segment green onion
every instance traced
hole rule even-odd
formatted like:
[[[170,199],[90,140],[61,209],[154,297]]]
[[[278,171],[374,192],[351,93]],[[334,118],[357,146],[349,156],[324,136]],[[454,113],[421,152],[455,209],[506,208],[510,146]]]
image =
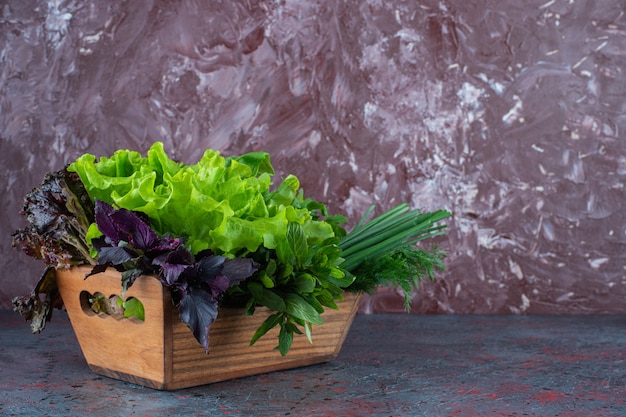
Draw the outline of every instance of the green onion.
[[[342,250],[342,256],[345,260],[341,266],[346,270],[352,272],[365,260],[372,260],[413,244],[421,240],[443,234],[443,230],[447,225],[434,225],[438,222],[450,216],[450,212],[444,210],[422,213],[419,209],[410,210],[408,204],[403,203],[366,222],[366,218],[372,213],[374,206],[370,207],[359,221],[353,230],[342,239],[339,245]]]

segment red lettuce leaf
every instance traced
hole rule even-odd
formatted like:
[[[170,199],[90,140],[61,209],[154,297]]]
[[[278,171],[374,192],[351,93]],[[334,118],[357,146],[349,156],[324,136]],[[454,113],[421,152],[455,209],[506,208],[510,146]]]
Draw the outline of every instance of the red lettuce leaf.
[[[59,268],[94,262],[89,253],[89,247],[86,241],[87,230],[94,219],[94,208],[84,187],[77,174],[68,172],[64,169],[46,175],[40,186],[26,195],[21,213],[28,222],[28,226],[13,233],[11,243],[32,258],[43,260],[46,265]]]
[[[12,302],[14,311],[18,312],[26,321],[30,321],[31,331],[36,334],[42,331],[51,319],[54,308],[60,309],[64,306],[56,282],[55,269],[51,267],[47,267],[32,292],[29,296],[17,297],[13,298]],[[45,296],[42,301],[41,295]]]

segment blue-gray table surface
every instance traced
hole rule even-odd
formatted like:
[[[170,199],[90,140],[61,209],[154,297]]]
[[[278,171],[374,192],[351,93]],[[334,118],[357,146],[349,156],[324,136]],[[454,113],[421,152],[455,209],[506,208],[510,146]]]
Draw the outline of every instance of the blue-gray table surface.
[[[171,392],[159,391],[99,376],[91,372],[84,360],[66,315],[58,311],[42,334],[32,335],[26,322],[12,311],[0,311],[0,415],[7,416],[272,416],[626,416],[626,315],[564,316],[382,315],[357,315],[339,357],[329,363],[251,377]],[[115,349],[115,339],[103,342]]]

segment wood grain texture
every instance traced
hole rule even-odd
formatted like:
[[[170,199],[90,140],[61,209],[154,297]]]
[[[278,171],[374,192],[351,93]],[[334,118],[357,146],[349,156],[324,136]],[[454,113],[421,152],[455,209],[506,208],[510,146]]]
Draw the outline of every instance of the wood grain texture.
[[[145,311],[145,322],[96,314],[81,304],[80,293],[86,291],[92,294],[99,292],[106,296],[119,295],[121,291],[120,274],[112,270],[83,279],[89,268],[81,267],[57,271],[57,280],[69,317],[86,360],[92,370],[99,374],[161,390],[173,390],[268,372],[287,369],[330,361],[337,356],[358,308],[359,295],[346,294],[344,302],[338,303],[339,311],[328,310],[323,314],[324,324],[313,328],[313,345],[303,336],[295,336],[291,351],[284,357],[274,348],[277,344],[277,328],[270,332],[250,347],[249,342],[257,328],[273,312],[264,308],[258,308],[253,316],[245,317],[242,309],[220,309],[218,318],[211,327],[209,342],[210,350],[208,355],[186,325],[180,321],[177,309],[172,306],[169,293],[155,277],[141,276],[127,292],[126,297],[135,297],[143,303]]]

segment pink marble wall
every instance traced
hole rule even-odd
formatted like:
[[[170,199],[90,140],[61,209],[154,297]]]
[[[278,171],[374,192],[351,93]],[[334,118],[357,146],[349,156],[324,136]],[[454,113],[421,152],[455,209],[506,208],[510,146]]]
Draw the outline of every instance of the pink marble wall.
[[[164,141],[167,150],[183,161],[194,162],[208,146],[230,154],[262,149],[271,152],[279,175],[290,172],[299,175],[307,194],[350,216],[352,223],[372,202],[384,209],[404,200],[425,210],[443,208],[453,211],[447,236],[438,242],[449,252],[448,270],[415,294],[415,313],[589,313],[626,311],[624,183],[626,179],[626,18],[623,0],[437,0],[199,1],[145,1],[7,0],[0,6],[0,171],[3,211],[0,221],[0,307],[9,309],[11,296],[29,292],[42,266],[10,247],[10,232],[24,225],[18,213],[23,195],[40,181],[46,171],[56,170],[86,151],[104,156],[121,147],[145,151],[154,140]],[[401,297],[394,291],[384,289],[363,303],[362,312],[401,311]]]

